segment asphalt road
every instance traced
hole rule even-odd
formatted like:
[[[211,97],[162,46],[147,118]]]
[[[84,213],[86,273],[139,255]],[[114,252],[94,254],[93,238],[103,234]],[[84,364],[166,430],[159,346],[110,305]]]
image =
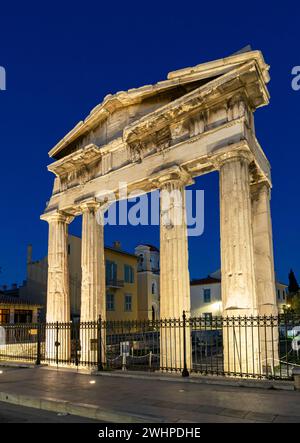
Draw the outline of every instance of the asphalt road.
[[[87,418],[77,416],[69,415],[61,415],[54,412],[50,412],[37,409],[14,405],[2,402],[0,402],[0,423],[99,423],[99,421],[95,421]]]

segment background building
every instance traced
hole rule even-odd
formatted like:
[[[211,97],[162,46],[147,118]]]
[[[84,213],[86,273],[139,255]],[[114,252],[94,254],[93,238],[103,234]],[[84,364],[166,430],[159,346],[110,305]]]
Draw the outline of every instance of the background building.
[[[119,242],[115,242],[112,247],[105,247],[106,275],[106,294],[107,320],[136,320],[138,316],[137,277],[137,257],[134,255],[122,250]],[[45,317],[45,311],[47,294],[48,256],[36,261],[32,261],[32,247],[29,245],[27,259],[27,277],[26,284],[20,288],[20,295],[23,299],[43,305],[43,317]],[[69,234],[68,242],[69,274],[71,318],[79,318],[80,313],[81,293],[81,238]]]
[[[135,249],[135,255],[122,250],[120,242],[114,242],[113,247],[105,247],[106,277],[106,297],[107,319],[112,320],[160,319],[160,273],[159,250],[155,246],[148,244],[138,245]],[[19,295],[24,304],[16,309],[31,310],[33,319],[37,314],[37,309],[42,306],[41,317],[45,317],[45,311],[47,292],[47,278],[48,266],[47,257],[37,261],[32,261],[32,247],[29,245],[27,259],[27,280],[22,287],[18,288]],[[191,294],[191,316],[195,317],[204,316],[209,317],[222,315],[221,284],[221,272],[218,270],[204,278],[192,280],[190,284]],[[81,297],[81,238],[69,234],[68,244],[69,264],[69,276],[71,307],[71,318],[79,318]],[[283,312],[287,302],[287,285],[276,280],[276,293],[279,312]],[[7,305],[4,306],[3,317],[7,318]],[[14,312],[13,305],[9,311]],[[7,300],[10,294],[6,294]],[[12,321],[13,313],[10,318]]]
[[[39,309],[41,306],[30,301],[21,299],[16,296],[11,296],[4,293],[0,291],[0,324],[28,323],[29,322],[37,322]]]
[[[288,295],[288,286],[285,284],[278,281],[276,281],[276,292],[278,308],[280,313],[282,313],[286,307],[288,303],[287,297]]]
[[[160,274],[159,251],[155,246],[147,244],[143,244],[135,247],[135,253],[138,259],[137,275],[138,281],[139,316],[140,319],[160,319]]]
[[[204,278],[192,280],[191,283],[191,316],[195,317],[204,316],[209,317],[222,315],[221,285],[221,271],[219,270]],[[287,303],[286,299],[287,293],[287,285],[276,281],[276,286],[277,302],[279,313],[283,313],[283,306]]]

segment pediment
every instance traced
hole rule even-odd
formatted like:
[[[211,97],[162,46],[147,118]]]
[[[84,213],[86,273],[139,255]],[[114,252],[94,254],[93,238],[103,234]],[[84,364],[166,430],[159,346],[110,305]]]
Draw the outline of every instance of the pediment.
[[[107,95],[102,102],[94,108],[86,118],[75,126],[48,154],[56,160],[61,159],[77,151],[90,144],[94,144],[100,147],[112,142],[126,134],[127,129],[147,120],[147,116],[151,116],[172,103],[176,104],[182,99],[191,96],[193,91],[197,91],[219,78],[234,72],[244,65],[254,62],[265,84],[269,81],[268,68],[260,51],[251,51],[214,61],[175,71],[169,73],[166,80],[157,83],[153,85],[148,85],[138,88]]]

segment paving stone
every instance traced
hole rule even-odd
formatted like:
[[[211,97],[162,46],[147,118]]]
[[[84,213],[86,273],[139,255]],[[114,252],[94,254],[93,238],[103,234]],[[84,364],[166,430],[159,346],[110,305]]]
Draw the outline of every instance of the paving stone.
[[[278,415],[280,416],[276,416],[274,420],[274,423],[300,423],[300,417],[292,416],[284,416]]]
[[[254,412],[248,412],[245,417],[246,418],[251,419],[256,421],[269,422],[273,422],[275,418],[275,415],[270,414],[266,413]]]
[[[246,417],[247,414],[249,414],[249,411],[237,410],[235,409],[225,408],[220,411],[220,415],[233,417],[237,417],[242,418]]]
[[[36,369],[23,369],[19,371],[4,371],[0,379],[0,399],[6,400],[1,393],[7,393],[10,399],[17,399],[21,395],[27,400],[32,397],[36,397],[35,405],[44,403],[38,399],[45,398],[78,404],[83,403],[101,408],[108,411],[121,411],[133,416],[143,414],[149,416],[149,421],[161,420],[165,422],[193,422],[197,423],[214,422],[230,422],[234,423],[243,422],[300,422],[300,393],[296,391],[281,391],[246,388],[239,388],[189,383],[185,384],[158,380],[137,380],[133,378],[108,377],[96,377],[96,383],[91,385],[90,381],[95,380],[95,376],[34,368]]]

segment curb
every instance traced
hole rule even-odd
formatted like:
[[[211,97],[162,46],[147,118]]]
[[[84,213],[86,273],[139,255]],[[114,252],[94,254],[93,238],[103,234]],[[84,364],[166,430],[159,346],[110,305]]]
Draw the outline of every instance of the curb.
[[[34,363],[22,363],[10,362],[0,361],[0,367],[15,368],[24,368],[31,369],[37,367]]]
[[[162,423],[163,421],[161,418],[149,415],[140,415],[132,413],[128,414],[122,411],[104,409],[98,406],[84,403],[77,403],[51,398],[38,397],[1,392],[0,393],[0,401],[20,406],[28,407],[59,413],[64,413],[84,417],[91,419],[114,423]]]
[[[292,391],[295,390],[293,382],[287,381],[265,380],[251,380],[227,378],[218,376],[214,378],[205,376],[183,378],[180,376],[154,375],[147,375],[138,373],[118,372],[102,372],[94,371],[91,373],[93,376],[114,377],[146,380],[155,380],[172,382],[187,383],[224,386],[263,389],[268,389]]]

